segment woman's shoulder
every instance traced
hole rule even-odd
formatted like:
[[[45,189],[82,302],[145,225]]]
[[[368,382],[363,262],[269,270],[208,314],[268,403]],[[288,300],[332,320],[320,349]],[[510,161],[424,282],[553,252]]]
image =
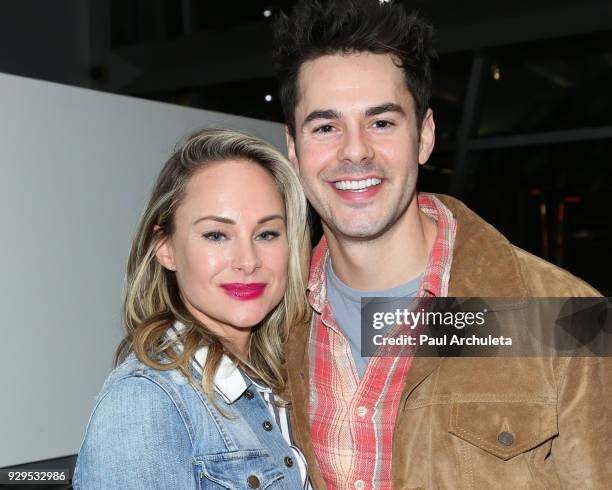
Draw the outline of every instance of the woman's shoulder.
[[[169,403],[172,402],[176,405],[184,405],[184,399],[192,389],[187,378],[177,369],[162,370],[151,367],[143,362],[132,352],[124,361],[113,369],[106,379],[96,399],[96,406],[106,397],[122,399],[126,405],[135,404],[142,405],[145,400]]]
[[[189,469],[193,444],[202,425],[194,426],[194,422],[203,418],[194,417],[189,405],[184,402],[179,390],[174,389],[165,372],[148,367],[134,356],[130,356],[111,372],[97,398],[88,423],[78,457],[75,477],[79,484],[74,488],[146,488],[144,484],[136,481],[141,473],[146,478],[153,476],[153,467],[165,465],[172,458],[176,459],[175,464],[178,469],[175,476],[192,480],[189,471],[183,473],[182,468]],[[160,463],[149,466],[142,464],[142,458]]]
[[[117,426],[117,421],[149,421],[151,426],[156,426],[158,418],[164,420],[173,413],[192,439],[194,431],[194,423],[203,424],[205,418],[196,415],[202,411],[203,400],[194,391],[186,378],[177,370],[161,370],[150,367],[131,354],[109,374],[95,400],[89,425],[104,427]]]

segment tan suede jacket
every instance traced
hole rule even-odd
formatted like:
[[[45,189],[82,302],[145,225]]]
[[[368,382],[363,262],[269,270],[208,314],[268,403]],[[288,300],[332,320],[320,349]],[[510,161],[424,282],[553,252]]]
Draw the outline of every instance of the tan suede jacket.
[[[415,358],[407,376],[396,422],[393,444],[393,476],[395,489],[597,489],[612,488],[612,362],[607,358]],[[438,196],[453,213],[458,222],[448,296],[463,297],[541,297],[600,296],[595,290],[570,274],[512,245],[498,232],[458,201],[447,196]],[[293,403],[291,414],[294,437],[308,459],[311,478],[316,489],[326,488],[318,470],[310,439],[308,409],[309,391],[308,348],[309,325],[294,327],[286,348],[289,387]],[[502,432],[512,434],[511,440],[503,437],[497,439]]]

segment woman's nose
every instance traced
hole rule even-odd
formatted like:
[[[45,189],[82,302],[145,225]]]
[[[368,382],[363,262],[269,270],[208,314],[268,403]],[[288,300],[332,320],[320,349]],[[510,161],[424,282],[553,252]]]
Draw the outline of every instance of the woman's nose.
[[[244,242],[238,243],[234,251],[234,255],[232,259],[232,267],[236,270],[240,270],[247,275],[251,274],[262,265],[256,248],[256,244],[249,240]]]

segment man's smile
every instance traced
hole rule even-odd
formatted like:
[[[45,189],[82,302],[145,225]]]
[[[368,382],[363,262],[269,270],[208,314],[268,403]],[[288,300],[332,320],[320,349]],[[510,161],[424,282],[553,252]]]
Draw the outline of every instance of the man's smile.
[[[340,190],[349,190],[358,192],[362,192],[371,187],[379,185],[383,181],[378,178],[366,178],[368,179],[354,180],[341,180],[334,183],[335,187]]]
[[[367,177],[369,178],[355,179],[345,179],[333,181],[328,183],[334,192],[345,201],[354,202],[362,202],[370,200],[377,195],[384,185],[385,180],[378,177]]]

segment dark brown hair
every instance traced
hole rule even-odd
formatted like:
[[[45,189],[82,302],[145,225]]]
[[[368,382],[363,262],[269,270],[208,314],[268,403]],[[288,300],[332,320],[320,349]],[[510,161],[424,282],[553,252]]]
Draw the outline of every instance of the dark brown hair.
[[[431,59],[436,56],[432,46],[433,27],[415,11],[408,14],[403,6],[390,1],[370,0],[299,0],[289,16],[281,12],[275,24],[276,49],[274,53],[278,78],[281,104],[290,134],[295,138],[295,108],[298,102],[298,89],[297,85],[299,70],[303,63],[324,55],[369,52],[377,54],[391,54],[404,73],[407,87],[414,100],[417,124],[419,129],[428,108],[431,89]]]

